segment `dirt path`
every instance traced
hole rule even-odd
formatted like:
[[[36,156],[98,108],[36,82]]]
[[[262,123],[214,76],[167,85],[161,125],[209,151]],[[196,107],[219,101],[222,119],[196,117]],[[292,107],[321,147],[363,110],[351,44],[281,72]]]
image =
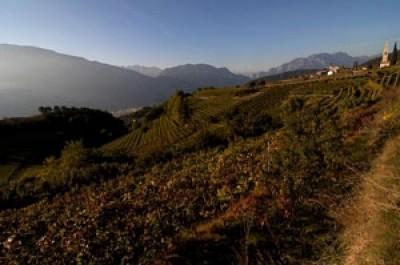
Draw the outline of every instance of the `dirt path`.
[[[342,222],[345,226],[345,230],[342,238],[345,251],[343,261],[347,265],[361,265],[400,264],[399,240],[400,238],[400,177],[395,166],[394,157],[399,154],[400,140],[400,136],[388,141],[385,146],[382,153],[374,163],[372,170],[364,177],[356,197],[347,203],[348,206],[342,218]]]

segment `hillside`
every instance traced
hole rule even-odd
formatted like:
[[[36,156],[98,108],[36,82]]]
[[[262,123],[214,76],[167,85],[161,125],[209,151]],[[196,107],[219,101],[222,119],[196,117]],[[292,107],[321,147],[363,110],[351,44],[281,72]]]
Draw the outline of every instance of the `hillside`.
[[[61,54],[53,51],[32,47],[0,44],[0,118],[5,117],[23,116],[36,114],[39,106],[58,105],[95,108],[112,111],[130,108],[141,107],[158,103],[166,99],[178,89],[190,91],[201,86],[227,86],[240,84],[248,79],[238,78],[227,70],[221,70],[209,66],[207,72],[201,71],[179,73],[170,76],[168,72],[162,76],[150,77],[131,70],[87,60],[83,58]]]
[[[317,72],[319,70],[317,69],[309,69],[305,70],[296,70],[273,75],[262,76],[254,80],[251,80],[257,83],[258,83],[263,81],[267,83],[270,82],[278,81],[282,80],[295,79],[302,76],[312,74]]]
[[[398,248],[398,195],[382,196],[381,188],[392,191],[399,182],[393,178],[363,177],[374,176],[396,170],[399,161],[395,147],[400,130],[400,69],[393,67],[382,70],[373,69],[360,75],[341,74],[321,79],[309,80],[295,79],[259,85],[255,88],[240,87],[199,89],[192,93],[177,92],[162,104],[142,109],[132,116],[129,132],[95,149],[78,143],[70,143],[55,157],[46,160],[38,171],[23,181],[6,180],[1,191],[2,203],[29,198],[30,204],[4,208],[0,212],[0,258],[7,264],[267,264],[366,264],[352,258],[363,252],[374,253],[379,250],[376,262],[395,261]],[[359,227],[368,227],[372,244],[359,248],[365,234],[359,232]],[[363,199],[365,190],[376,192],[372,199],[380,199],[372,205]],[[372,231],[366,213],[381,226]],[[390,211],[382,211],[380,206],[387,206]],[[381,170],[382,162],[388,167]],[[353,220],[348,213],[356,214]]]

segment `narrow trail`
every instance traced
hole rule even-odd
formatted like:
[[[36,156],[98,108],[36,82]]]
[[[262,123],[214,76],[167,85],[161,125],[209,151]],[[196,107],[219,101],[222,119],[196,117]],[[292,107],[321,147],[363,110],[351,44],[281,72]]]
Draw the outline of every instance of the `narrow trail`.
[[[343,263],[347,265],[363,265],[400,264],[400,180],[398,164],[396,169],[396,163],[395,158],[398,157],[400,148],[400,136],[388,141],[385,146],[382,153],[376,160],[372,169],[363,179],[358,192],[350,202],[341,219],[345,227],[343,235],[344,256]]]

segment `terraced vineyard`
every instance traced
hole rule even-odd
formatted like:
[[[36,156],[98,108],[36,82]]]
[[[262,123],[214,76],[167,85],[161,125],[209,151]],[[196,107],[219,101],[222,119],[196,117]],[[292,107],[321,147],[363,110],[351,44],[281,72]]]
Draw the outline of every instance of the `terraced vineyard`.
[[[126,135],[102,147],[106,150],[124,150],[131,154],[148,153],[168,145],[175,143],[191,134],[193,130],[193,127],[185,123],[184,119],[185,105],[185,98],[181,95],[176,95],[169,100],[163,107],[163,113],[155,119],[146,122]]]
[[[286,85],[284,86],[276,86],[265,89],[261,91],[259,95],[247,101],[244,101],[237,105],[241,112],[242,111],[246,113],[267,113],[274,118],[279,118],[279,109],[282,101],[288,97],[290,92],[297,86],[295,85]]]
[[[309,82],[286,84],[285,85],[281,84],[274,86],[269,86],[261,91],[259,95],[247,101],[242,102],[238,105],[241,111],[248,113],[266,113],[275,119],[279,119],[281,109],[281,104],[287,97],[305,97],[311,102],[318,102],[319,104],[326,105],[327,110],[328,109],[335,106],[341,101],[350,99],[355,100],[355,96],[359,96],[363,100],[372,100],[376,97],[375,93],[379,92],[380,86],[375,84],[376,89],[372,88],[375,85],[367,83],[368,79],[364,77],[351,77],[335,80],[324,80]]]
[[[107,150],[121,149],[133,154],[138,154],[156,151],[163,147],[183,141],[187,138],[193,136],[194,138],[198,137],[199,130],[206,127],[210,128],[211,124],[216,124],[225,113],[241,102],[245,101],[252,97],[258,91],[251,91],[241,88],[228,88],[226,89],[208,89],[199,91],[190,96],[185,97],[179,96],[172,97],[168,102],[164,104],[164,112],[158,118],[146,123],[145,127],[141,127],[134,130],[128,134],[112,142],[104,147]],[[214,126],[213,128],[219,128]],[[188,142],[191,142],[189,138]]]
[[[391,68],[389,69],[384,69],[377,72],[377,81],[380,85],[384,87],[389,88],[399,87],[400,85],[400,70],[395,68],[396,69]]]
[[[188,126],[182,125],[177,122],[167,115],[163,115],[163,116],[156,120],[151,123],[150,127],[146,132],[142,129],[137,129],[128,134],[105,146],[105,150],[111,150],[120,149],[128,151],[130,153],[135,153],[145,151],[149,149],[156,149],[168,145],[175,143],[181,139],[186,137],[192,133],[192,128]]]
[[[398,99],[397,99],[388,106],[386,111],[383,113],[383,117],[382,117],[384,121],[388,122],[389,126],[393,128],[399,128],[400,124],[400,100]]]
[[[215,119],[218,119],[219,116],[224,113],[230,109],[240,101],[231,96],[227,95],[210,99],[208,98],[193,97],[189,100],[189,104],[192,112],[192,120],[197,123],[201,124],[211,122]]]
[[[163,105],[164,111],[159,117],[148,122],[143,126],[116,140],[105,146],[106,150],[120,149],[136,155],[160,150],[164,147],[182,142],[189,143],[200,137],[199,130],[210,129],[218,133],[224,131],[225,115],[235,109],[250,115],[267,114],[274,120],[279,122],[282,102],[290,96],[315,97],[311,102],[316,102],[323,105],[323,109],[331,110],[339,106],[357,106],[363,103],[369,103],[377,100],[380,94],[381,86],[373,82],[368,82],[367,78],[358,76],[334,80],[336,79],[301,83],[269,85],[261,89],[231,88],[223,89],[207,89],[199,91],[189,96],[175,96]]]
[[[204,123],[215,123],[222,115],[228,111],[244,102],[248,101],[259,96],[262,92],[254,89],[232,88],[224,89],[207,90],[196,93],[194,96],[189,98],[188,103],[190,107],[192,114],[192,121],[201,125]]]
[[[378,84],[374,82],[370,81],[368,83],[357,86],[342,87],[338,89],[333,90],[332,94],[325,95],[321,95],[321,97],[317,97],[313,100],[309,100],[309,104],[318,104],[321,108],[323,110],[327,112],[335,111],[335,110],[343,108],[350,108],[365,105],[371,104],[375,102],[380,99],[383,88]]]

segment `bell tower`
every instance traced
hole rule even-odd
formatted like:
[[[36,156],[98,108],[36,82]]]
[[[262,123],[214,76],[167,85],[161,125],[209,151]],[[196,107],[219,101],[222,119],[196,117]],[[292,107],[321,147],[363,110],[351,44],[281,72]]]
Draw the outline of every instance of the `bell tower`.
[[[388,66],[390,66],[389,57],[389,46],[387,42],[386,42],[384,46],[384,47],[382,55],[382,60],[380,64],[380,68],[390,67]]]

